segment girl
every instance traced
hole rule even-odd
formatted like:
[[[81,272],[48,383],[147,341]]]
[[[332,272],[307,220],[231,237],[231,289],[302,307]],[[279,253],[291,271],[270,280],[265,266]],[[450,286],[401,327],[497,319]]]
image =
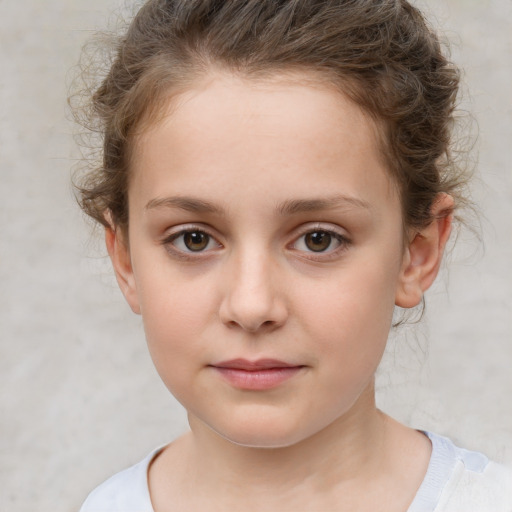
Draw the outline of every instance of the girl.
[[[450,134],[459,73],[441,52],[439,42],[418,11],[404,0],[150,0],[142,7],[119,44],[116,59],[91,101],[104,138],[102,167],[92,171],[80,188],[82,208],[105,227],[106,244],[120,288],[134,313],[142,315],[149,348],[160,377],[188,412],[190,432],[104,483],[86,499],[82,512],[255,511],[512,511],[511,473],[480,454],[455,447],[448,439],[403,426],[375,408],[374,376],[389,335],[394,308],[415,308],[436,277],[465,181],[450,155]]]

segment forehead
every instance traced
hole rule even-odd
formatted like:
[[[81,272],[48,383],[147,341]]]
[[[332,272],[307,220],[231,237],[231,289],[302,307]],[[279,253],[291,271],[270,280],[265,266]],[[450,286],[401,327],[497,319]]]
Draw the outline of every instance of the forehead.
[[[331,177],[339,178],[346,169],[343,193],[351,193],[350,188],[362,189],[375,182],[375,175],[379,174],[380,194],[395,196],[395,187],[385,168],[380,148],[378,129],[375,123],[364,111],[335,88],[308,75],[290,74],[263,80],[253,80],[225,73],[217,73],[205,77],[196,87],[169,99],[165,105],[165,112],[159,120],[150,125],[136,138],[132,159],[132,184],[137,183],[136,188],[156,197],[165,193],[158,189],[165,180],[151,180],[149,175],[172,178],[174,186],[210,190],[220,186],[228,188],[241,181],[255,190],[260,186],[267,187],[271,177],[275,185],[292,191],[300,185],[323,192]],[[376,187],[368,187],[369,191],[376,192]]]
[[[333,125],[338,124],[340,117],[355,125],[364,119],[366,133],[358,133],[364,137],[368,136],[373,142],[378,143],[381,131],[374,119],[348,97],[340,87],[333,85],[334,81],[329,75],[313,70],[303,70],[293,69],[286,72],[252,76],[216,70],[197,76],[186,89],[171,90],[160,98],[153,101],[157,108],[148,110],[149,117],[141,119],[139,134],[133,139],[136,145],[145,140],[162,125],[180,124],[183,129],[187,124],[198,129],[212,127],[211,121],[221,120],[225,123],[231,120],[237,123],[241,118],[248,127],[253,120],[267,119],[268,123],[283,126],[287,123],[291,125],[295,120],[298,131],[304,122],[310,122],[310,128],[314,129],[319,123]]]

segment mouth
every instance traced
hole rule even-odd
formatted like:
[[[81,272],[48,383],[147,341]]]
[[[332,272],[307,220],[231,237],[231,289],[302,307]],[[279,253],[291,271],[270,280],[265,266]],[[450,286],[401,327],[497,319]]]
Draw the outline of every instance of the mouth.
[[[243,359],[235,359],[209,365],[218,373],[230,384],[238,389],[260,391],[275,388],[300,373],[306,367],[303,365],[297,365],[274,359],[262,359],[254,361]]]

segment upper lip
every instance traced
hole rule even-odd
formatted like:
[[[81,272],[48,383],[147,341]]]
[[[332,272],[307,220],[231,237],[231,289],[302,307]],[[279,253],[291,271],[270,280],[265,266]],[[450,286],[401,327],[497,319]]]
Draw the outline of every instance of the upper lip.
[[[298,364],[288,363],[280,360],[267,358],[253,361],[241,358],[224,361],[212,365],[210,365],[217,368],[236,369],[249,371],[253,371],[277,368],[289,368],[303,366]]]

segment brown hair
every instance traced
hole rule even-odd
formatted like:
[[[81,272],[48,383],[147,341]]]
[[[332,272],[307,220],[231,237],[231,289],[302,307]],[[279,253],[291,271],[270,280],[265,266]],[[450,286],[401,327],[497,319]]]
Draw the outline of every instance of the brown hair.
[[[465,183],[463,172],[455,164],[450,151],[453,116],[459,81],[458,71],[443,54],[438,37],[429,27],[420,12],[405,0],[149,0],[138,12],[125,34],[117,40],[114,59],[106,76],[92,95],[90,115],[103,138],[102,164],[87,172],[78,188],[80,204],[85,212],[103,225],[108,226],[107,211],[115,226],[125,230],[128,222],[127,194],[129,175],[130,146],[136,131],[141,129],[144,120],[152,120],[168,95],[185,89],[215,66],[249,77],[265,77],[296,69],[313,72],[336,86],[374,118],[380,128],[384,156],[401,193],[405,227],[423,227],[431,221],[430,208],[438,193],[447,192],[454,196],[457,204],[463,200],[460,191]]]

